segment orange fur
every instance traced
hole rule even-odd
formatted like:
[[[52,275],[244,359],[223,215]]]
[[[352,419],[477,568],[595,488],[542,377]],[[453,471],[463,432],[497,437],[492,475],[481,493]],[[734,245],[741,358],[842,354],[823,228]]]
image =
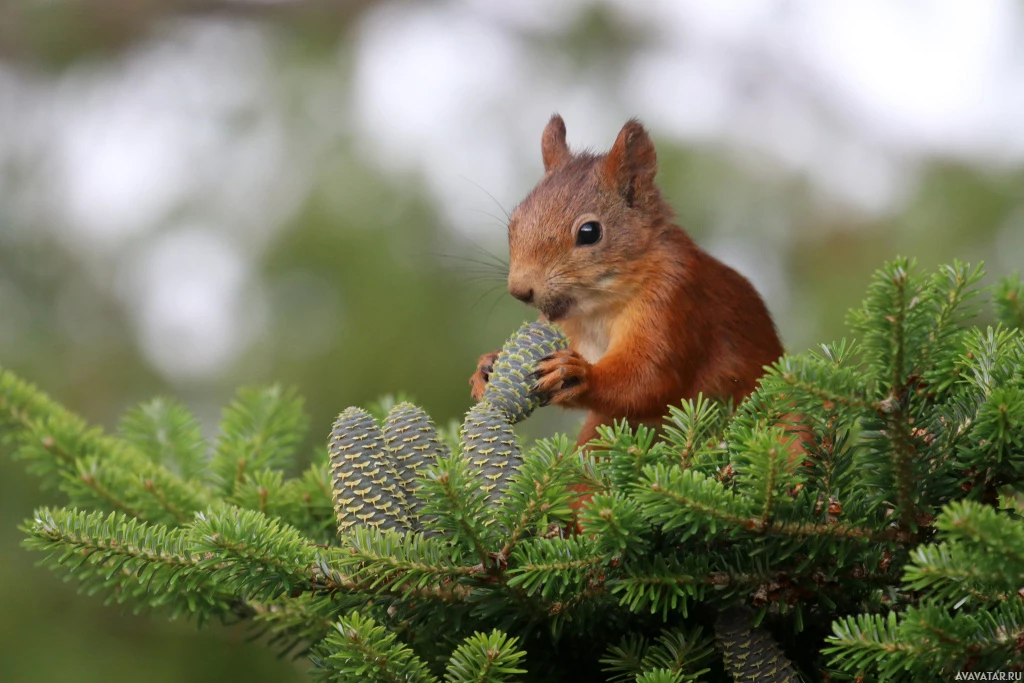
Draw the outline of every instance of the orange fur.
[[[673,220],[673,213],[654,183],[657,166],[655,148],[643,126],[635,119],[626,123],[608,154],[571,153],[565,143],[565,123],[555,114],[541,138],[546,175],[514,211],[509,224],[509,289],[562,327],[569,341],[569,350],[549,357],[538,365],[538,388],[550,392],[551,403],[590,411],[577,443],[583,445],[595,436],[597,426],[625,418],[632,424],[660,425],[668,406],[698,395],[733,399],[736,405],[753,390],[765,367],[782,356],[782,347],[770,315],[761,297],[747,279],[700,248]],[[576,234],[584,222],[600,223],[601,240],[593,244],[578,244]],[[481,394],[490,368],[484,356],[473,379],[474,395]]]

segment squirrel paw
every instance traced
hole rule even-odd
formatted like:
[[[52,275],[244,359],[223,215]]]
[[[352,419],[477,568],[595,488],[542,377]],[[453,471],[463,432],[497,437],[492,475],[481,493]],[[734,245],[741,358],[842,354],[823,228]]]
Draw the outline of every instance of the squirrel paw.
[[[576,352],[569,350],[561,350],[542,358],[537,364],[533,375],[536,379],[533,390],[548,396],[546,403],[568,407],[575,407],[579,398],[588,391],[591,364]]]
[[[469,382],[471,389],[471,395],[474,401],[478,402],[482,399],[487,387],[490,375],[493,371],[493,365],[500,353],[496,351],[482,355],[478,360],[476,372],[470,377]]]

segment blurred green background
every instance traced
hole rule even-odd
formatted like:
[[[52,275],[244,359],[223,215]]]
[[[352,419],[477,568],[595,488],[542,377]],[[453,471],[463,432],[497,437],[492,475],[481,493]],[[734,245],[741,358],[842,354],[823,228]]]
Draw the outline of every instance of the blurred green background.
[[[956,259],[987,262],[990,281],[1024,263],[1024,5],[1013,0],[929,3],[763,1],[739,3],[457,0],[427,3],[300,0],[76,0],[42,3],[0,2],[0,362],[108,430],[127,406],[158,393],[179,396],[214,431],[220,408],[240,384],[277,381],[300,388],[313,419],[308,451],[322,445],[334,414],[388,392],[407,391],[439,421],[460,417],[469,405],[467,379],[479,354],[497,347],[530,312],[507,297],[491,256],[505,257],[503,216],[540,176],[539,135],[551,112],[562,112],[574,147],[607,148],[625,119],[640,115],[658,143],[661,183],[687,229],[709,250],[744,271],[766,295],[790,351],[842,336],[845,311],[859,301],[872,270],[896,254],[915,256],[925,268]],[[18,524],[48,499],[18,463],[0,459],[0,677],[1,681],[300,681],[304,664],[277,660],[239,630],[166,622],[157,616],[135,616],[76,592],[19,547]],[[573,429],[577,417],[546,410],[525,428],[533,435]]]

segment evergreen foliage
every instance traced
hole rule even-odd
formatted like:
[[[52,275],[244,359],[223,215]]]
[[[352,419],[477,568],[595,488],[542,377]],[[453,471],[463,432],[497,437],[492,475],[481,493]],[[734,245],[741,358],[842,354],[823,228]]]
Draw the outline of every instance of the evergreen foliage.
[[[1020,280],[1006,280],[992,290],[997,327],[971,326],[980,308],[979,269],[956,263],[925,275],[903,258],[880,269],[850,324],[857,337],[776,362],[753,395],[736,408],[701,397],[669,408],[664,434],[619,423],[602,429],[589,454],[576,453],[564,435],[522,447],[512,427],[544,402],[529,384],[533,363],[565,344],[557,330],[537,322],[524,326],[502,350],[489,391],[461,425],[436,429],[426,413],[407,401],[384,401],[367,411],[350,407],[337,419],[328,445],[303,472],[293,461],[308,422],[296,393],[277,387],[243,389],[224,412],[219,435],[208,444],[192,415],[177,402],[158,398],[127,412],[115,437],[91,427],[9,372],[0,369],[0,442],[66,499],[66,507],[40,509],[25,523],[26,547],[44,552],[46,565],[110,602],[176,617],[247,623],[271,648],[312,659],[316,677],[337,681],[642,681],[951,680],[959,672],[1020,673],[1024,668],[1024,349]]]

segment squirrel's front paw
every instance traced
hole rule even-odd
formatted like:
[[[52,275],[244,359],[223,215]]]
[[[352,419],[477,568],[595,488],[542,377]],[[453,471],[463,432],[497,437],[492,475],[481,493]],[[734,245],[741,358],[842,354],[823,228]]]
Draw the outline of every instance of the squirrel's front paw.
[[[500,353],[496,351],[481,356],[478,361],[476,371],[470,378],[469,383],[471,387],[471,394],[473,399],[478,402],[482,399],[487,387],[490,375],[493,371],[493,365]]]
[[[533,390],[547,395],[547,403],[569,407],[579,407],[575,404],[589,389],[591,364],[576,352],[571,350],[560,350],[539,360],[533,375],[536,379]]]

